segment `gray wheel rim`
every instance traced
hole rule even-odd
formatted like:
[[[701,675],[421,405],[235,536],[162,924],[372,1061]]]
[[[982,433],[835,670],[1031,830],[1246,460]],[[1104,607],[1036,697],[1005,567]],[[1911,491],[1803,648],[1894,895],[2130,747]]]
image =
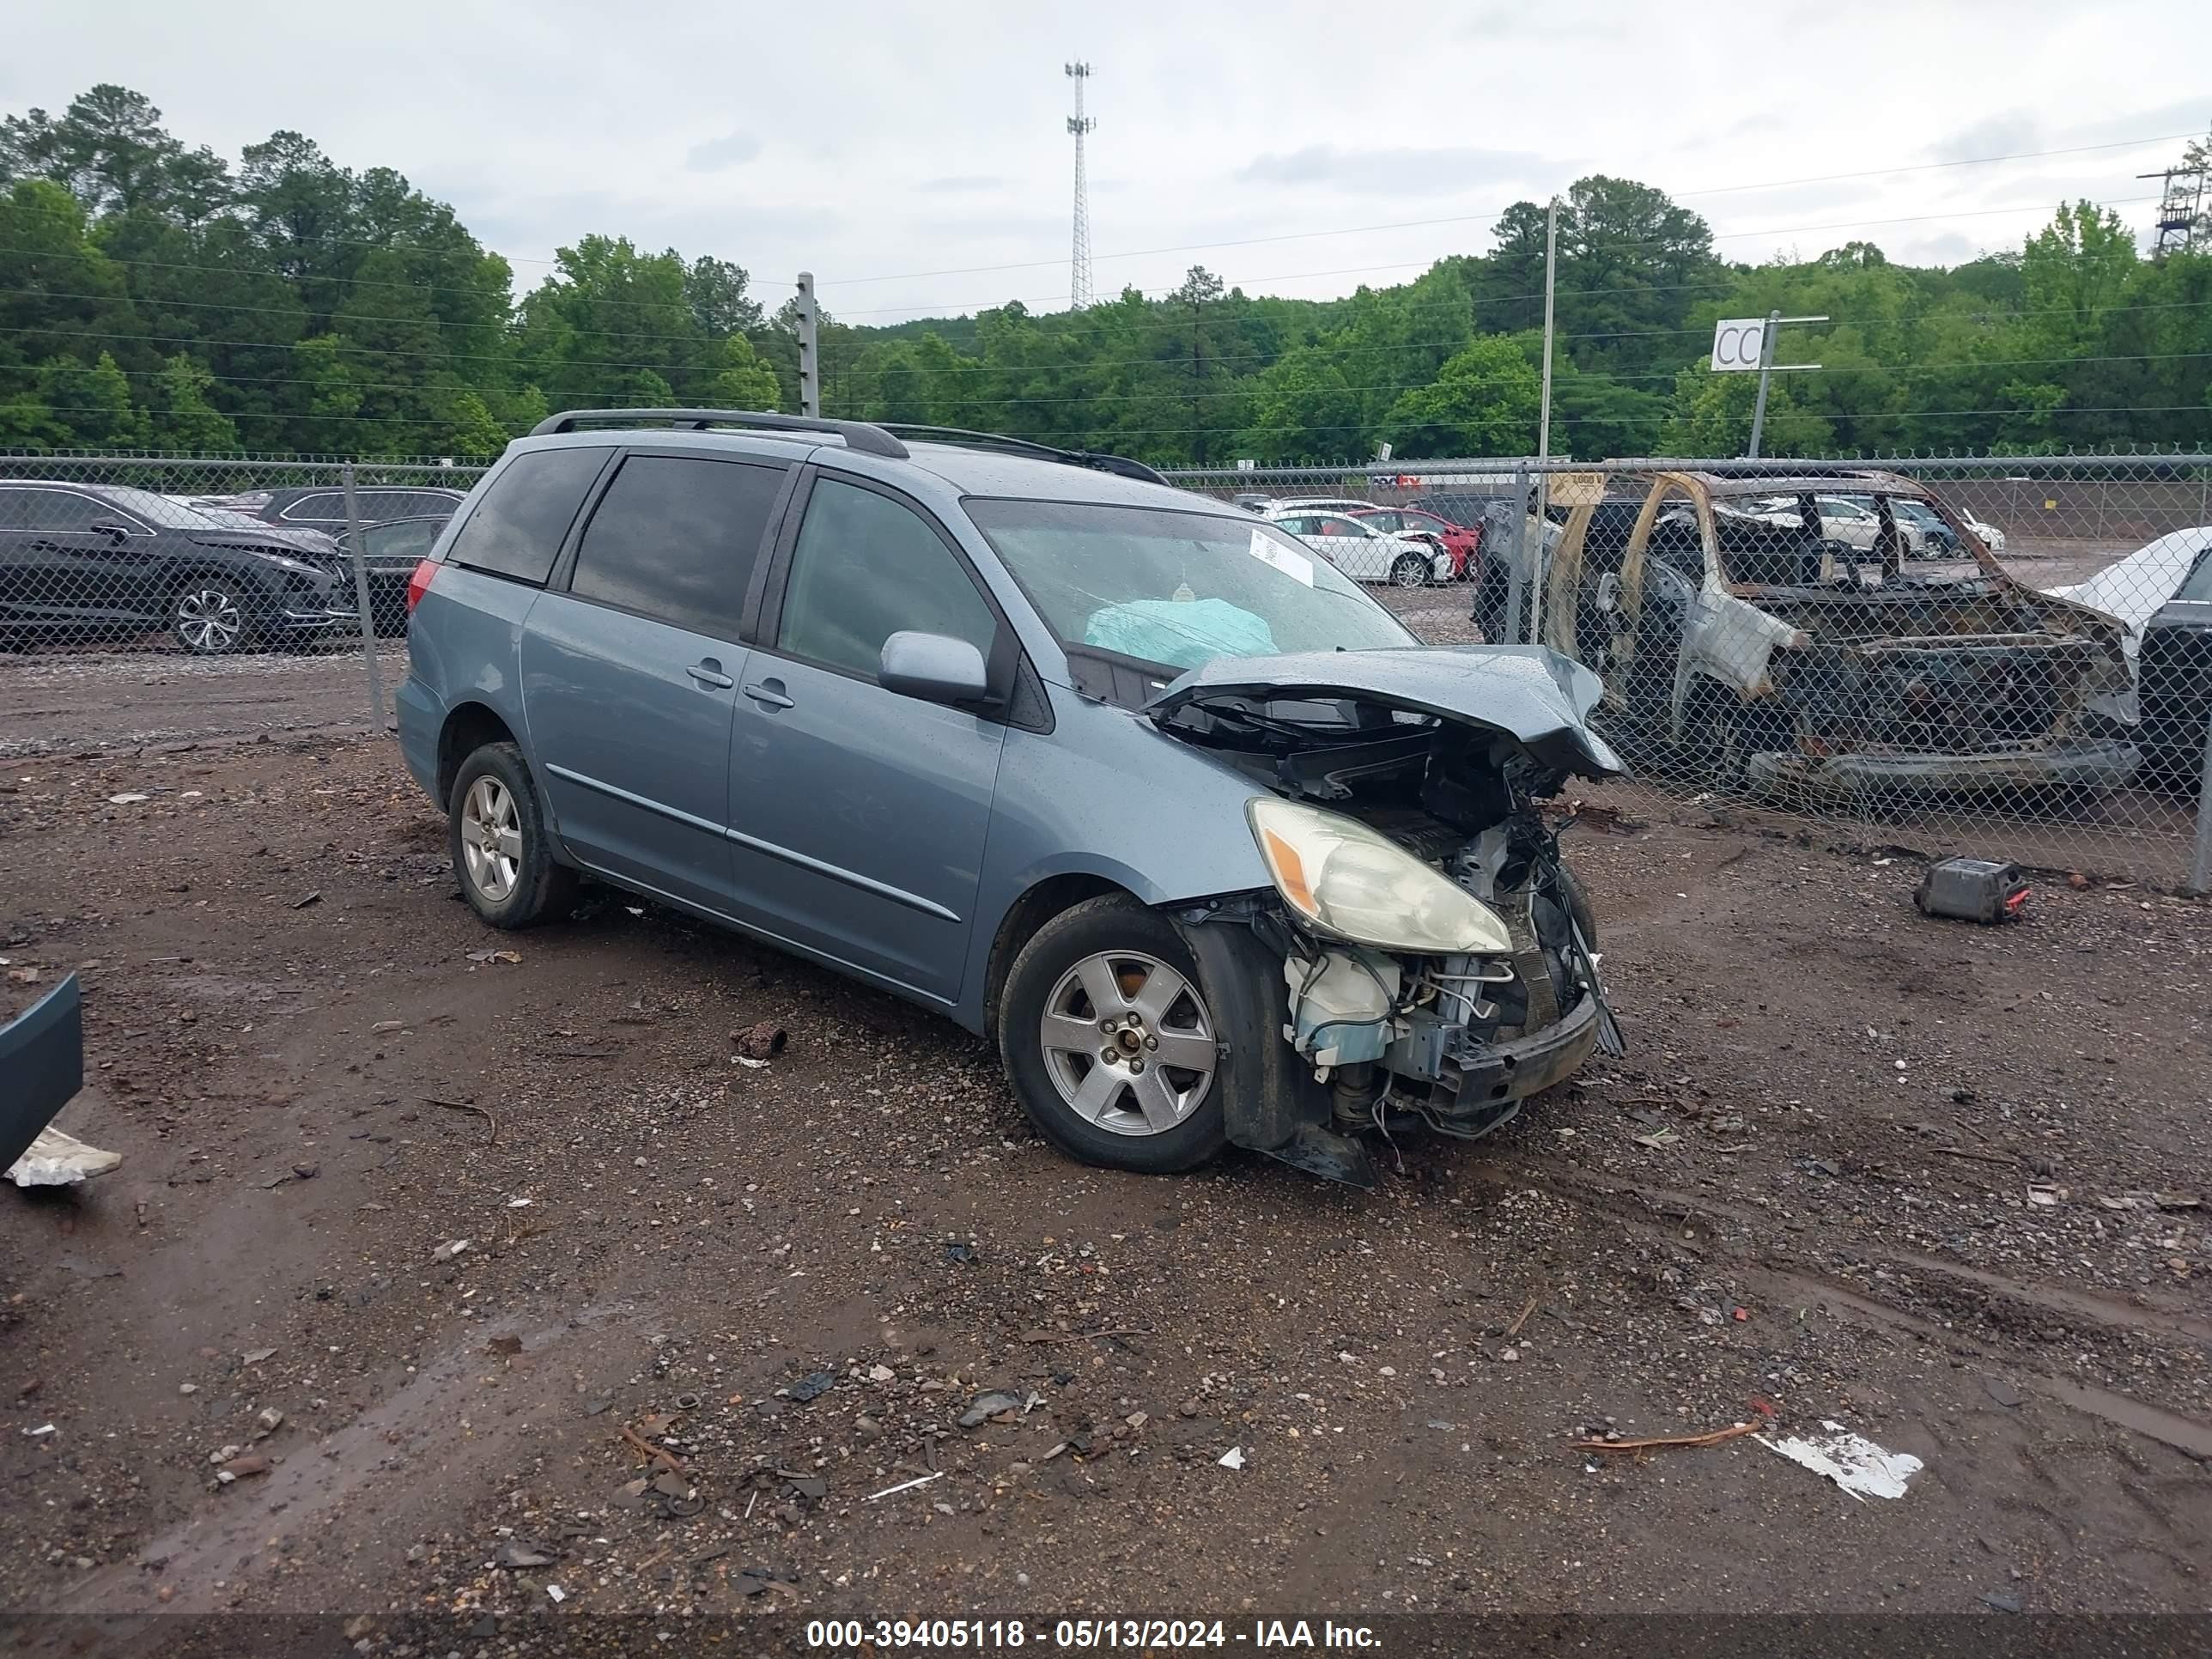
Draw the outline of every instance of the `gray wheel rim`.
[[[1391,580],[1394,585],[1406,588],[1418,587],[1425,585],[1428,572],[1425,562],[1407,556],[1401,556],[1391,570]]]
[[[461,848],[465,874],[471,885],[489,902],[501,902],[515,889],[523,848],[514,793],[497,778],[487,775],[474,780],[465,796],[460,817]]]
[[[1112,1133],[1140,1138],[1166,1133],[1188,1120],[1206,1099],[1218,1061],[1214,1028],[1195,985],[1176,969],[1141,951],[1109,951],[1085,957],[1070,968],[1053,988],[1040,1020],[1039,1038],[1046,1067],[1064,1106],[1085,1122]]]
[[[188,648],[199,653],[227,650],[236,643],[243,630],[243,617],[236,599],[229,592],[213,586],[190,589],[179,596],[174,607],[174,628],[179,637]]]

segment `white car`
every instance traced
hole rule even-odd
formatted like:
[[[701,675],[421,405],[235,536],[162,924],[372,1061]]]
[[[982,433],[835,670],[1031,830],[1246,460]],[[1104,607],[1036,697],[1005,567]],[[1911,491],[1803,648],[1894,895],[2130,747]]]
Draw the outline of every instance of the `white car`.
[[[1348,514],[1310,507],[1277,507],[1267,514],[1269,520],[1305,542],[1346,576],[1359,581],[1413,587],[1452,580],[1453,562],[1449,553],[1422,539],[1382,532]]]
[[[2000,528],[1984,522],[1964,509],[1954,509],[1962,526],[1980,539],[1991,554],[2002,552],[2007,544],[2005,532]]]
[[[1869,502],[1840,496],[1821,495],[1814,498],[1823,539],[1839,547],[1871,554],[1882,528],[1880,516]],[[1802,522],[1798,504],[1795,498],[1761,498],[1751,504],[1760,515],[1774,523],[1795,526]],[[1921,525],[1901,514],[1894,519],[1904,541],[1903,555],[1909,559],[1927,556],[1926,533]]]

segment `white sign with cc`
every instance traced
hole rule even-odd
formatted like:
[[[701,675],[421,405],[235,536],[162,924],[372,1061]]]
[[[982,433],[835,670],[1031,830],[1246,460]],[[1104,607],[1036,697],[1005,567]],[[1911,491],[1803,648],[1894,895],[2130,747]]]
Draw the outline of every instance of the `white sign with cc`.
[[[1711,352],[1711,367],[1715,372],[1756,370],[1759,368],[1768,319],[1763,318],[1726,319],[1717,322]]]

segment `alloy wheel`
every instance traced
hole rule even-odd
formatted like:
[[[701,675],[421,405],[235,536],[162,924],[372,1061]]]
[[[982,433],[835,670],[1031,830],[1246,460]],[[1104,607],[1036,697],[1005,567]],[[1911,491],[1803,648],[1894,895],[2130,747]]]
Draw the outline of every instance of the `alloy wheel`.
[[[1139,951],[1113,951],[1085,957],[1064,973],[1048,998],[1039,1024],[1039,1039],[1048,1073],[1064,1104],[1085,1121],[1109,1133],[1131,1136],[1157,1135],[1175,1128],[1200,1107],[1212,1083],[1218,1059],[1212,1018],[1194,984],[1173,967]]]
[[[225,589],[210,585],[189,588],[177,597],[173,611],[174,630],[180,641],[191,652],[210,653],[224,652],[234,648],[244,631],[244,617],[234,594]]]
[[[459,837],[465,872],[470,882],[489,902],[500,902],[514,890],[519,877],[523,848],[514,796],[498,778],[485,775],[474,780],[463,799]]]

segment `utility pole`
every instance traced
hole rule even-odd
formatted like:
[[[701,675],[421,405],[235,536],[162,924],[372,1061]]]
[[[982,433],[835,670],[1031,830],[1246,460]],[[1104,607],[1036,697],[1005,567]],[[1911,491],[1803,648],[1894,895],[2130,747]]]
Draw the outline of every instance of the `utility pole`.
[[[1097,124],[1085,115],[1085,86],[1093,71],[1088,63],[1076,62],[1064,64],[1064,74],[1075,83],[1075,112],[1065,125],[1074,143],[1073,225],[1071,279],[1071,308],[1079,312],[1087,308],[1092,299],[1092,260],[1088,217],[1085,168],[1085,137]]]
[[[821,417],[821,386],[817,314],[812,273],[801,271],[797,279],[799,323],[799,377],[801,415],[812,418]]]
[[[1747,459],[1759,459],[1771,376],[1774,372],[1797,372],[1820,369],[1819,363],[1776,364],[1773,360],[1779,328],[1784,325],[1823,323],[1830,320],[1826,315],[1785,317],[1778,310],[1770,313],[1762,339],[1759,363],[1759,379]]]
[[[1556,238],[1558,198],[1554,195],[1547,210],[1547,252],[1542,376],[1538,452],[1539,459],[1549,459],[1549,422],[1552,397],[1554,325],[1554,296],[1556,263]]]

